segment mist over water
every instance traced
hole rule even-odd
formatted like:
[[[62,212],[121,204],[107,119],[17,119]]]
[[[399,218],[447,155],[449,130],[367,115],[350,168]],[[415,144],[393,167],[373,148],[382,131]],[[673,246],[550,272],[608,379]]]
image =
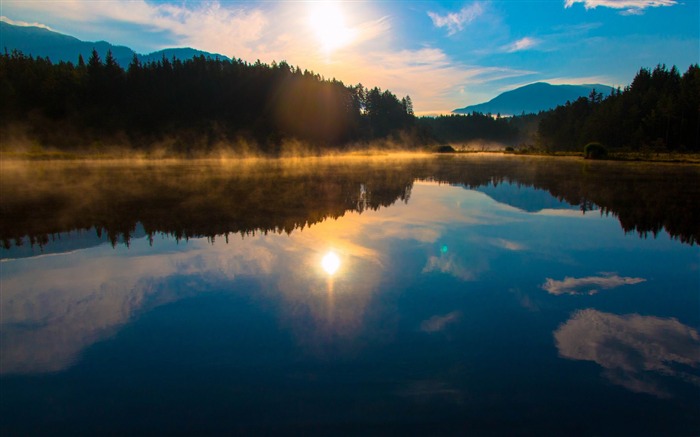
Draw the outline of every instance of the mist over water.
[[[1,161],[0,208],[0,392],[0,430],[4,435],[99,434],[106,429],[115,434],[419,434],[423,435],[506,434],[692,434],[700,428],[697,393],[700,388],[700,295],[697,166],[655,165],[489,155],[356,155],[318,158],[19,162]]]
[[[571,159],[479,155],[457,156],[435,156],[413,153],[365,154],[267,159],[268,158],[177,160],[132,159],[128,160],[50,162],[0,161],[4,178],[1,186],[3,218],[0,222],[0,234],[5,248],[27,241],[47,242],[52,234],[80,229],[104,230],[112,241],[125,237],[140,223],[147,233],[158,232],[172,233],[178,237],[219,235],[258,231],[289,232],[329,217],[338,217],[348,211],[387,206],[399,200],[408,201],[414,180],[429,180],[476,189],[523,209],[529,208],[518,203],[532,201],[518,188],[531,186],[542,191],[534,197],[552,195],[551,205],[564,201],[585,212],[594,209],[618,217],[624,230],[652,236],[663,230],[684,242],[695,243],[700,236],[698,199],[700,194],[693,181],[700,173],[697,166],[670,166],[647,164],[594,163]],[[512,182],[517,186],[510,190],[498,189],[502,182]]]

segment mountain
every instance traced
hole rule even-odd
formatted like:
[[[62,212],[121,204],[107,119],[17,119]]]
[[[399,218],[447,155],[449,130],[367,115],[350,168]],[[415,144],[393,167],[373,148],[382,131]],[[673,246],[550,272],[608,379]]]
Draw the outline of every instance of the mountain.
[[[573,205],[563,200],[553,197],[548,191],[530,186],[519,184],[512,182],[503,182],[497,185],[489,184],[480,186],[472,189],[485,194],[497,202],[503,204],[508,205],[526,212],[535,213],[545,210],[581,210],[581,205]],[[591,209],[598,209],[598,207],[592,204],[587,206]]]
[[[574,101],[580,97],[587,97],[593,89],[606,96],[611,92],[612,87],[600,84],[572,85],[552,85],[548,83],[539,82],[517,88],[503,93],[488,102],[453,110],[452,112],[458,114],[469,114],[473,112],[507,115],[518,115],[522,113],[536,113],[554,108],[569,101]]]
[[[179,48],[167,49],[147,54],[139,54],[127,47],[114,45],[104,41],[89,42],[43,28],[38,27],[16,26],[0,20],[0,50],[5,51],[19,50],[26,55],[31,55],[35,57],[47,57],[53,62],[63,61],[76,63],[80,54],[87,63],[94,47],[103,60],[110,49],[114,58],[125,69],[136,55],[140,62],[158,61],[165,57],[169,59],[174,58],[183,60],[202,55],[213,58],[230,59],[225,56],[206,52],[190,48]]]

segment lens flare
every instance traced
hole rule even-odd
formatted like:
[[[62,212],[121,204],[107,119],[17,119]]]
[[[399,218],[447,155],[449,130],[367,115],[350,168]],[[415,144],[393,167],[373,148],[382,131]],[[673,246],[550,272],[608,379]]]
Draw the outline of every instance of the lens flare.
[[[331,251],[326,254],[322,259],[321,264],[322,268],[330,275],[332,275],[336,273],[340,266],[340,259],[335,253]]]

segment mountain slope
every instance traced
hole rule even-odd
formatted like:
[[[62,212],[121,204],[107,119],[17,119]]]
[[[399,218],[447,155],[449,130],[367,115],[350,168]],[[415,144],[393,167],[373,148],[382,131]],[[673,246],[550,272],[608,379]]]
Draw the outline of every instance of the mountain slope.
[[[189,48],[179,48],[167,49],[147,54],[138,54],[128,47],[114,45],[104,41],[92,42],[82,41],[73,37],[39,27],[32,27],[16,26],[0,21],[0,50],[6,51],[18,50],[27,55],[31,55],[35,57],[49,57],[53,63],[62,61],[76,63],[80,54],[87,63],[94,47],[103,60],[110,49],[114,58],[125,69],[132,60],[135,54],[140,62],[156,61],[161,60],[164,56],[169,59],[175,58],[183,60],[202,55],[209,57],[218,57],[222,59],[228,59],[227,57]]]
[[[608,95],[612,88],[606,85],[598,84],[574,85],[552,85],[547,83],[539,82],[514,89],[503,93],[488,102],[453,110],[452,113],[467,114],[474,112],[508,115],[518,115],[522,113],[537,113],[541,111],[552,109],[569,101],[573,101],[583,96],[588,96],[593,89],[604,95]]]

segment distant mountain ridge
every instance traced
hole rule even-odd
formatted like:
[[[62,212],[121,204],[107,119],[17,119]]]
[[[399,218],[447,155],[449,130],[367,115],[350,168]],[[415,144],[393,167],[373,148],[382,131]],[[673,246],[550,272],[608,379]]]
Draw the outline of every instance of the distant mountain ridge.
[[[11,52],[16,49],[26,55],[37,57],[47,57],[53,62],[68,62],[77,63],[79,55],[83,56],[86,63],[94,48],[103,60],[109,50],[118,63],[125,69],[132,60],[135,54],[141,63],[166,59],[174,58],[182,60],[189,59],[201,55],[214,58],[229,59],[228,57],[190,48],[170,48],[147,54],[141,54],[137,53],[129,47],[114,45],[105,41],[90,42],[80,40],[74,37],[39,27],[21,26],[16,26],[0,20],[0,50]]]
[[[524,113],[535,113],[552,109],[569,101],[574,101],[580,97],[589,96],[592,90],[605,95],[610,94],[612,87],[600,84],[570,85],[554,85],[543,82],[537,82],[505,92],[487,102],[453,110],[452,112],[458,114],[469,114],[473,112],[507,115],[518,115]]]

